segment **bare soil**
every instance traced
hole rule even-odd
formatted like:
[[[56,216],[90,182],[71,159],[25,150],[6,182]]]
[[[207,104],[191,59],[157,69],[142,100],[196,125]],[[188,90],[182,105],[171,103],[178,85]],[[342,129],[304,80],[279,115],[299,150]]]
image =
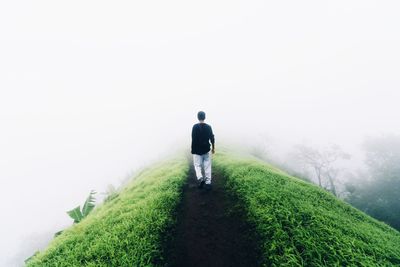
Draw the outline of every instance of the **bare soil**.
[[[166,266],[204,267],[223,266],[259,266],[258,246],[256,240],[255,232],[251,226],[245,222],[244,214],[234,197],[229,194],[225,190],[225,179],[220,173],[213,171],[212,190],[199,189],[197,186],[194,169],[191,164],[188,180],[183,190],[183,194],[182,201],[177,212],[177,223],[175,227],[169,234],[170,238],[166,242],[164,251],[165,253]]]

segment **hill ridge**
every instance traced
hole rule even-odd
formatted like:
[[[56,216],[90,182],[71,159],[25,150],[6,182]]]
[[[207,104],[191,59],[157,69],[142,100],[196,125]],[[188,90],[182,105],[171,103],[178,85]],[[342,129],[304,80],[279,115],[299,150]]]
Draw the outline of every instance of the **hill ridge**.
[[[249,248],[245,253],[256,252],[242,257],[251,266],[400,266],[400,233],[387,225],[378,221],[359,211],[320,188],[290,176],[278,169],[253,158],[224,151],[215,155],[213,161],[213,171],[223,182],[218,184],[208,200],[227,201],[219,210],[217,215],[224,211],[226,217],[222,221],[236,216],[241,221],[237,225],[250,239],[244,241],[243,236],[237,239]],[[193,174],[190,170],[191,163],[187,158],[180,156],[149,168],[144,171],[119,193],[117,197],[95,209],[86,219],[66,230],[50,244],[48,248],[34,257],[27,265],[34,266],[173,266],[173,264],[188,263],[187,253],[182,255],[170,255],[181,253],[185,245],[177,237],[181,221],[185,216],[179,208],[188,204],[187,209],[196,204],[185,199],[191,190]],[[205,252],[205,259],[226,257],[225,265],[229,266],[234,258],[231,248],[226,250],[222,247],[213,252]],[[211,245],[220,246],[210,236]],[[216,220],[215,214],[209,218]],[[192,238],[189,242],[197,244]]]

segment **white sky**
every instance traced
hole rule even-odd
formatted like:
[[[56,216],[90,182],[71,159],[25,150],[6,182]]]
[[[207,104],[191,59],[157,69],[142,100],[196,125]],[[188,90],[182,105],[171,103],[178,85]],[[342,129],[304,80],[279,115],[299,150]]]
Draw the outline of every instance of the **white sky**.
[[[396,1],[95,1],[54,1],[2,1],[0,5],[0,206],[3,215],[0,230],[0,266],[10,266],[15,253],[25,257],[34,252],[21,245],[36,241],[37,236],[57,231],[72,223],[65,211],[82,203],[90,190],[104,191],[108,184],[118,185],[127,173],[182,146],[188,146],[191,128],[198,110],[205,110],[219,142],[231,137],[239,143],[264,133],[279,137],[280,142],[294,143],[307,139],[319,144],[334,142],[353,152],[365,136],[386,133],[399,133],[400,65],[400,3]]]

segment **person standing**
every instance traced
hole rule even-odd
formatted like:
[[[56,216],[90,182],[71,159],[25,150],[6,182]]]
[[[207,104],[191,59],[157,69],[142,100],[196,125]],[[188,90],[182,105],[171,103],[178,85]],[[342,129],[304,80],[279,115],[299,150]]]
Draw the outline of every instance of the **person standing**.
[[[215,152],[215,140],[213,132],[212,127],[204,122],[206,115],[204,111],[199,111],[197,115],[199,122],[193,125],[192,131],[192,135],[191,152],[193,155],[193,161],[197,179],[198,187],[201,188],[205,185],[206,189],[211,190],[211,165],[210,142],[212,146],[211,151],[213,155]],[[203,174],[203,169],[204,171],[204,177]]]

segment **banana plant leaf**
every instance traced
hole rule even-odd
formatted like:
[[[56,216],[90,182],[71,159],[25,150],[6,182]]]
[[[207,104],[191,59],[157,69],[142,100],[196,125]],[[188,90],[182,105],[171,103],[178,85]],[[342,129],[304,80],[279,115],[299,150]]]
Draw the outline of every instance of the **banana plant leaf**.
[[[96,194],[96,192],[92,190],[89,195],[85,202],[83,207],[81,215],[82,213],[83,218],[85,217],[94,209],[95,205],[95,201],[94,194]]]
[[[67,211],[68,215],[73,219],[74,219],[74,223],[77,223],[81,221],[83,217],[81,212],[80,210],[80,206],[77,207],[69,211]]]
[[[57,232],[54,234],[54,237],[56,237],[62,234],[63,232],[63,230],[61,230]]]

